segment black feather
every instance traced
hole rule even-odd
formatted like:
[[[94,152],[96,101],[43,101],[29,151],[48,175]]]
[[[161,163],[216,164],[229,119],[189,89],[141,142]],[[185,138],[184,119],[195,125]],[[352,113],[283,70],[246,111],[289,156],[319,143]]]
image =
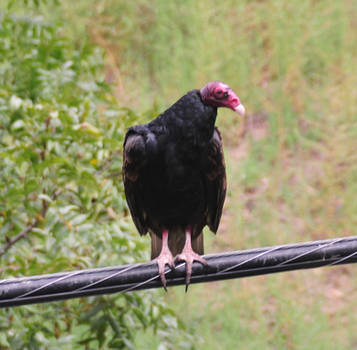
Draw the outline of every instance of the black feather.
[[[208,225],[212,231],[216,233],[219,224],[226,192],[226,179],[224,159],[221,139],[218,129],[214,126],[218,108],[203,104],[199,90],[194,90],[189,92],[163,113],[148,124],[135,126],[129,129],[125,138],[124,145],[123,177],[126,195],[132,217],[141,235],[150,231],[151,236],[156,235],[154,246],[160,247],[162,230],[169,229],[169,245],[171,250],[176,251],[180,250],[179,246],[183,244],[185,228],[192,226],[192,240],[199,242],[193,248],[197,253],[203,254],[203,240],[201,233],[204,226]],[[181,236],[176,239],[178,243],[174,243],[174,235]],[[157,252],[153,252],[153,256],[158,256]]]

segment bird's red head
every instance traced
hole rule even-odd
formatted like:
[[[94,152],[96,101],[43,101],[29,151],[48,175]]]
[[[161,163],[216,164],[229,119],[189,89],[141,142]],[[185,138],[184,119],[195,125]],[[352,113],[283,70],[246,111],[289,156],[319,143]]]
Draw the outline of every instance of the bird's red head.
[[[203,103],[215,107],[226,107],[231,109],[239,114],[243,116],[245,112],[245,109],[239,98],[230,87],[222,82],[214,81],[215,82],[210,82],[205,85],[200,91]]]

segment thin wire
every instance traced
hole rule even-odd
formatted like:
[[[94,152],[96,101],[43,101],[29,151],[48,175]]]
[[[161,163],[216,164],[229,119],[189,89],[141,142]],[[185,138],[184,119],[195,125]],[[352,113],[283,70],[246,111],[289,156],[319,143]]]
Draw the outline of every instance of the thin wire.
[[[46,294],[36,296],[32,296],[29,300],[32,300],[48,298],[52,298],[55,296],[63,296],[76,295],[81,288],[69,291],[60,293],[56,293]],[[122,290],[118,291],[118,293],[123,293],[139,288],[139,287],[148,283],[160,277],[160,274],[157,274],[157,275],[135,285]],[[15,299],[20,300],[27,299],[29,298],[24,296],[26,295],[22,295],[19,297],[13,298],[0,300],[0,305],[9,302],[13,301]],[[89,290],[93,292],[109,290],[116,288],[116,286],[103,286],[105,287],[93,288]],[[180,263],[180,264],[175,267],[177,268],[181,267],[186,264],[184,263]],[[166,274],[172,270],[168,267],[165,272],[165,274]],[[141,264],[137,264],[135,265],[139,265]],[[20,298],[22,299],[17,299]]]
[[[106,280],[109,280],[116,276],[129,271],[137,267],[143,265],[139,263],[138,264],[130,265],[128,267],[103,278],[88,285],[80,287],[71,291],[73,293],[87,289]],[[49,282],[44,285],[37,288],[31,291],[25,293],[12,299],[22,299],[43,289],[59,282],[67,278],[75,276],[75,275],[83,273],[83,271],[77,271],[61,277],[55,280]],[[150,282],[161,276],[158,273],[157,275],[135,285],[127,288],[128,289],[120,292],[131,291],[129,290],[135,289]],[[186,263],[182,263],[174,267],[178,268],[184,265]],[[172,270],[167,267],[165,274],[166,274]],[[92,288],[91,291],[96,290]],[[63,295],[65,294],[60,294]]]
[[[72,273],[71,273],[49,282],[31,291],[25,293],[14,298],[15,299],[21,299],[32,294],[34,294],[40,290],[44,288],[48,287],[61,281],[79,274],[86,273],[88,272],[86,271],[76,271]],[[126,268],[117,272],[98,281],[92,283],[86,286],[81,287],[77,289],[73,290],[73,292],[79,291],[83,289],[85,289],[91,286],[99,283],[105,280],[115,277],[115,276],[128,271],[142,264],[138,263],[138,264],[130,265]]]
[[[337,243],[343,240],[343,238],[339,239],[336,239],[335,241],[319,246],[315,248],[310,251],[302,253],[299,255],[295,257],[289,259],[277,265],[278,266],[284,265],[299,258],[303,256],[305,256],[315,251],[317,251],[326,247]]]
[[[127,288],[119,292],[121,292],[122,293],[137,289],[138,288],[160,277],[160,274],[157,274],[157,275],[148,279],[133,286]],[[181,267],[185,265],[185,263],[182,263],[174,267],[175,269]],[[164,273],[165,275],[172,270],[170,269],[172,268],[167,268]]]
[[[223,273],[237,268],[238,267],[243,265],[250,261],[254,260],[258,258],[274,251],[278,250],[282,248],[282,246],[278,246],[276,247],[275,247],[250,258],[233,266],[227,268],[221,271],[216,272],[219,273]]]
[[[95,282],[88,284],[90,285],[83,286],[79,288],[74,290],[75,291],[85,290],[86,289],[92,286],[100,283],[104,281],[112,278],[123,273],[131,270],[135,268],[140,265],[142,265],[139,263],[137,264],[131,265],[128,267],[124,269],[114,273]]]
[[[83,271],[76,271],[74,272],[69,274],[61,277],[53,281],[47,283],[35,289],[25,293],[21,295],[14,298],[15,299],[20,299],[24,297],[28,296],[35,293],[40,290],[46,288],[46,287],[58,282],[67,278],[72,277],[81,273]]]
[[[40,290],[44,288],[49,287],[52,285],[64,280],[70,277],[83,273],[83,271],[76,271],[74,272],[69,274],[65,276],[63,276],[55,280],[49,282],[35,289],[23,294],[16,297],[13,299],[21,299],[29,295],[34,294]],[[126,268],[122,270],[116,272],[95,282],[89,284],[85,286],[73,290],[74,292],[86,289],[92,286],[100,283],[104,281],[112,278],[125,272],[129,271],[142,264],[137,263],[139,264],[130,265]]]
[[[313,245],[315,246],[319,244],[325,244],[331,242],[335,242],[336,240],[347,241],[351,241],[349,240],[355,241],[357,240],[357,236],[350,236],[346,237],[336,238],[322,240],[310,241],[298,243],[282,244],[284,245],[274,246],[275,247],[283,247],[287,249]],[[267,246],[269,247],[263,247],[255,248],[247,250],[235,251],[229,251],[220,253],[219,252],[220,256],[232,255],[232,253],[238,254],[243,253],[241,254],[246,254],[247,252],[252,253],[259,251],[270,249],[271,247]],[[217,253],[211,253],[213,254],[207,254],[203,256],[206,258],[213,257],[217,256]]]
[[[349,255],[345,257],[344,257],[337,261],[327,265],[328,266],[330,266],[338,264],[342,262],[343,261],[347,260],[352,257],[356,255],[357,255],[357,251],[353,253],[352,253]]]

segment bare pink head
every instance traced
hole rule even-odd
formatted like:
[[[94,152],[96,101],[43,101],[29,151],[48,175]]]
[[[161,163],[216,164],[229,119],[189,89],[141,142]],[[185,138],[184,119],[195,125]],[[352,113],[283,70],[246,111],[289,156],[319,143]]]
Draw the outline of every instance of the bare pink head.
[[[210,82],[205,85],[200,91],[201,96],[204,104],[209,105],[215,107],[224,107],[229,108],[243,116],[245,112],[245,109],[239,98],[230,87],[222,82],[218,81],[213,81],[215,82]]]

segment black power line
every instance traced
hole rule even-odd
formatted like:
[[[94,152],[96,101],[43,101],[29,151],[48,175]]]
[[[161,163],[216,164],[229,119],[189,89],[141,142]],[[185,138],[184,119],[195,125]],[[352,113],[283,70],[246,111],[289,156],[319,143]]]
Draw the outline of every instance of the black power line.
[[[192,271],[191,283],[197,283],[252,276],[292,270],[312,268],[330,265],[353,263],[357,262],[357,236],[340,238],[296,244],[286,245],[216,254],[206,255],[208,266],[204,266],[199,263],[194,263]],[[53,301],[86,296],[129,291],[162,287],[156,263],[147,263],[113,267],[109,267],[28,277],[0,280],[0,307],[5,307]],[[168,267],[166,273],[167,285],[171,286],[185,284],[185,263],[179,263],[172,272]]]

